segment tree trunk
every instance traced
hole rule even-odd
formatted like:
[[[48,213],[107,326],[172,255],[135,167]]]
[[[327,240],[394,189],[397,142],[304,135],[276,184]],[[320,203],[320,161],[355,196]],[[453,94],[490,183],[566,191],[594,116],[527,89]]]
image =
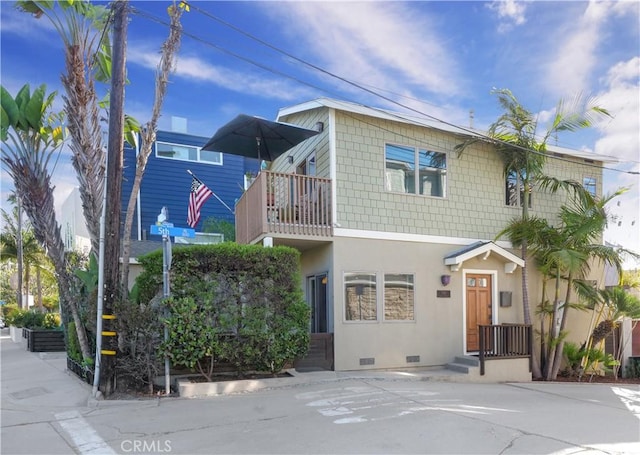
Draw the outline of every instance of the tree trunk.
[[[92,252],[97,255],[99,246],[99,231],[104,187],[105,157],[102,145],[102,138],[98,102],[92,77],[88,77],[85,65],[89,64],[91,49],[86,49],[87,43],[77,36],[75,41],[65,49],[65,56],[66,74],[62,75],[61,80],[66,92],[64,98],[68,121],[67,126],[71,140],[68,145],[72,153],[72,163],[78,178],[80,196],[87,229],[90,237]]]
[[[561,338],[557,343],[555,349],[555,356],[549,380],[555,380],[559,372],[563,357],[564,338]],[[560,325],[559,334],[562,334],[566,328],[567,318],[569,307],[569,303],[571,296],[571,291],[573,279],[570,272],[567,281],[567,288],[563,311]]]
[[[544,375],[545,379],[549,380],[554,359],[554,352],[555,341],[557,340],[559,333],[556,322],[560,303],[559,297],[560,289],[560,272],[557,268],[555,282],[554,300],[549,331],[549,340],[547,348],[546,361],[544,367]]]
[[[137,198],[148,159],[152,151],[152,146],[156,139],[156,133],[157,125],[166,92],[170,74],[174,66],[175,55],[179,48],[182,31],[180,19],[183,9],[174,5],[169,10],[171,25],[168,37],[164,43],[156,77],[156,87],[154,103],[150,120],[146,125],[141,135],[141,147],[136,159],[136,169],[131,193],[129,197],[125,219],[122,245],[121,296],[126,299],[128,295],[129,263],[130,255],[131,233]]]
[[[37,297],[37,308],[38,306],[40,312],[44,312],[44,309],[42,297],[42,287],[41,274],[41,270],[38,266],[36,269],[36,275]]]
[[[521,254],[524,261],[524,265],[522,268],[522,281],[523,303],[524,323],[530,325],[532,324],[529,300],[528,280],[527,259],[526,261],[527,249],[527,242],[524,241],[521,250]],[[535,380],[541,377],[540,364],[536,349],[533,349],[531,354],[532,356],[532,375]]]
[[[21,198],[18,194],[16,197],[17,205],[17,231],[16,238],[17,260],[17,304],[20,309],[24,309],[23,300],[23,249],[22,226],[22,209]]]

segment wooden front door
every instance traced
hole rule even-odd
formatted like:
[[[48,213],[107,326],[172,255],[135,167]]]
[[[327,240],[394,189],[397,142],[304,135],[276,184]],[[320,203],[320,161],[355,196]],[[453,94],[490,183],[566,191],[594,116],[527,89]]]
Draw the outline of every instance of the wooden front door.
[[[492,276],[487,274],[466,274],[466,352],[479,351],[479,325],[488,325],[492,324]]]

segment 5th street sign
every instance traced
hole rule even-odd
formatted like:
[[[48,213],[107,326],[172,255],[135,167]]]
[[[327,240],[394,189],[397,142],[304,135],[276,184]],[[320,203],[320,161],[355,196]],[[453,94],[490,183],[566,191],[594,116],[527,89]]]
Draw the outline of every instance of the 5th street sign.
[[[195,238],[195,230],[190,228],[175,227],[168,225],[150,225],[150,234],[155,235],[159,235],[176,236],[188,238]]]

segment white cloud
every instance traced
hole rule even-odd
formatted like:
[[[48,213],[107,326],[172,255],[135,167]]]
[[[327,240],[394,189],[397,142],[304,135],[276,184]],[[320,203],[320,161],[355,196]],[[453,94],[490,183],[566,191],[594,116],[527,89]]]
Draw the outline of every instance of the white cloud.
[[[603,79],[606,89],[598,95],[599,104],[606,108],[611,113],[612,118],[601,122],[596,126],[601,135],[595,145],[595,152],[615,156],[622,160],[626,161],[628,166],[635,170],[640,169],[640,134],[640,84],[638,78],[640,74],[640,57],[635,57],[625,62],[619,62],[609,70]]]
[[[517,2],[514,0],[499,0],[487,4],[486,7],[497,12],[498,18],[501,21],[498,27],[498,32],[502,33],[510,30],[515,26],[526,24],[525,10],[526,12],[526,4],[522,2]]]
[[[635,57],[626,61],[615,64],[601,80],[606,89],[597,96],[601,105],[610,111],[613,118],[599,123],[596,127],[602,136],[595,143],[595,152],[617,157],[622,161],[614,168],[627,172],[604,171],[604,193],[612,193],[622,187],[629,188],[627,192],[615,199],[610,211],[617,220],[605,231],[605,239],[613,243],[622,245],[626,248],[640,253],[640,175],[627,173],[640,171],[640,83],[638,79],[640,72],[640,57]],[[629,260],[624,267],[628,268],[640,266],[637,262]]]
[[[175,76],[212,84],[232,91],[268,98],[287,101],[310,96],[311,91],[301,87],[296,83],[291,83],[287,80],[282,78],[263,77],[244,71],[236,71],[225,67],[213,65],[198,57],[179,55],[175,70]],[[155,71],[160,57],[156,51],[150,51],[145,48],[132,45],[127,52],[129,62],[141,65]]]
[[[610,2],[590,1],[581,16],[576,17],[572,14],[567,15],[564,25],[550,31],[553,35],[552,39],[555,52],[546,65],[547,89],[555,96],[564,96],[568,93],[574,93],[582,91],[590,91],[593,73],[603,56],[598,53],[604,40],[615,31],[607,28],[607,21],[614,16],[621,17],[631,17],[638,14],[638,3],[629,1]]]
[[[282,31],[291,35],[291,40],[306,50],[305,60],[315,62],[335,74],[355,82],[405,93],[411,89],[452,96],[462,91],[453,51],[445,45],[447,38],[439,36],[435,26],[424,13],[425,8],[414,7],[411,3],[381,2],[289,2],[279,3],[268,2],[261,4],[263,12],[273,21],[283,23]],[[343,88],[347,86],[333,80]]]

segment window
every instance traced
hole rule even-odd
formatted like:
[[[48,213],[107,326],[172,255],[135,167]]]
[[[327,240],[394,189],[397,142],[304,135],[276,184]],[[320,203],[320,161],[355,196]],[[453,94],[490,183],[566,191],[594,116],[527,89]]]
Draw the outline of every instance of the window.
[[[385,187],[387,191],[441,197],[446,197],[446,154],[412,147],[401,146],[386,144],[385,149]]]
[[[414,320],[414,276],[409,274],[384,274],[384,319],[387,321],[410,321]]]
[[[592,196],[596,196],[596,178],[592,177],[584,177],[583,180],[583,186]]]
[[[507,173],[506,180],[506,205],[509,206],[520,207],[524,204],[525,194],[523,180],[524,182],[524,174],[512,170]],[[529,209],[532,205],[532,201],[531,194],[529,191]]]
[[[163,158],[199,162],[222,165],[222,152],[205,151],[198,147],[194,146],[183,145],[167,143],[158,141],[156,144],[156,156]]]
[[[345,317],[347,321],[377,321],[377,304],[376,273],[345,273],[344,277],[345,289]]]

